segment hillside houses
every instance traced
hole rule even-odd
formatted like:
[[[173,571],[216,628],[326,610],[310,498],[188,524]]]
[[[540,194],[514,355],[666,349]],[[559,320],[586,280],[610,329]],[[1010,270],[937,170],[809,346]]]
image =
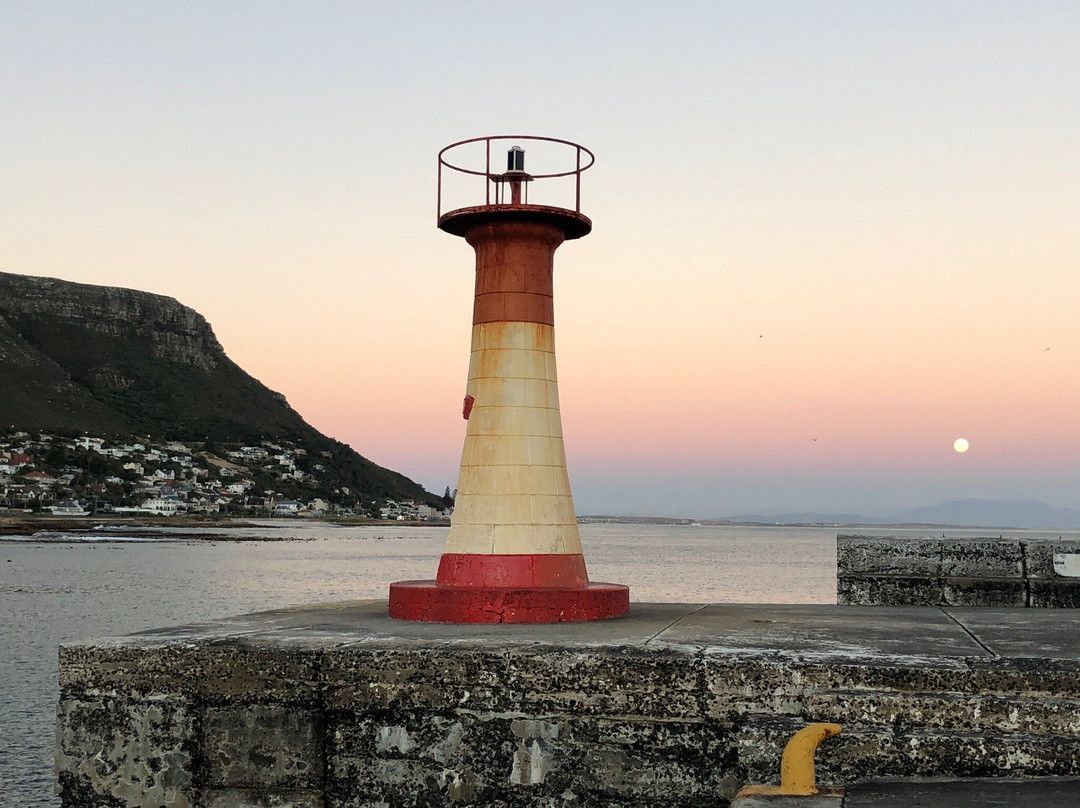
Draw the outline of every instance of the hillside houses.
[[[399,502],[392,500],[387,500],[386,504],[379,509],[379,518],[387,520],[408,521],[431,521],[438,518],[443,518],[443,513],[423,503],[418,503],[412,500],[406,500]]]
[[[304,449],[281,442],[219,447],[171,441],[156,443],[144,438],[137,442],[116,442],[93,436],[70,437],[14,432],[0,435],[0,509],[42,511],[67,501],[101,512],[165,515],[202,513],[292,516],[354,515],[375,517],[388,508],[394,515],[386,518],[428,520],[448,517],[449,513],[421,503],[361,501],[349,487],[336,484],[323,458],[318,464]]]

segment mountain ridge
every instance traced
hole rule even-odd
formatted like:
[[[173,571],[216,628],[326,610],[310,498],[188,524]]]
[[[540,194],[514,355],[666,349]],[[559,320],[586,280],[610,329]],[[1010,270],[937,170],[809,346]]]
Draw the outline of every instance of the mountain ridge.
[[[77,283],[58,279],[0,272],[0,390],[0,427],[97,435],[149,435],[163,439],[235,442],[282,439],[329,458],[342,482],[372,497],[414,498],[433,503],[440,499],[406,476],[373,463],[350,447],[319,432],[288,404],[285,396],[266,387],[228,357],[205,317],[173,298],[137,290]]]

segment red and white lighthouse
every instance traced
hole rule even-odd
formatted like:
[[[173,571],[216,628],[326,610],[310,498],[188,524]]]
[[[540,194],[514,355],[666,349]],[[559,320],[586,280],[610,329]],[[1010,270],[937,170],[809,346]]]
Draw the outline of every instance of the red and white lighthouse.
[[[435,581],[401,581],[390,585],[389,615],[398,619],[462,623],[536,623],[592,620],[625,616],[629,609],[629,589],[623,585],[589,582],[566,467],[559,404],[554,342],[553,255],[561,242],[586,236],[593,225],[580,211],[580,174],[594,163],[591,151],[567,141],[529,136],[500,136],[466,140],[447,147],[439,153],[439,228],[467,240],[476,253],[476,271],[471,354],[463,413],[468,421],[450,532]],[[443,211],[443,171],[484,177],[484,204]],[[546,151],[561,149],[574,160],[565,170],[533,174],[525,172],[525,150],[516,144],[531,142]],[[574,208],[529,203],[530,185],[548,180],[573,183]],[[471,169],[453,164],[446,158],[460,148],[483,146],[483,163]],[[512,141],[505,173],[491,172],[492,145]]]

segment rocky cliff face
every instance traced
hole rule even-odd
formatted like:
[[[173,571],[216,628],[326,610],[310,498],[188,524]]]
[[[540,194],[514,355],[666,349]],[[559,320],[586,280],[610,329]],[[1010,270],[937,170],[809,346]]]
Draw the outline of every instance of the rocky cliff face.
[[[169,439],[238,442],[283,438],[314,452],[333,454],[341,463],[343,484],[380,496],[431,498],[419,485],[398,474],[379,467],[310,427],[279,393],[269,390],[228,358],[204,316],[171,298],[133,290],[80,284],[54,279],[0,273],[0,428],[85,433],[94,435],[137,434]]]
[[[137,336],[145,340],[154,357],[208,370],[215,368],[224,352],[210,325],[202,315],[172,298],[134,290],[74,283],[54,279],[0,273],[0,315],[11,321],[20,322],[40,318],[59,321],[113,337]]]

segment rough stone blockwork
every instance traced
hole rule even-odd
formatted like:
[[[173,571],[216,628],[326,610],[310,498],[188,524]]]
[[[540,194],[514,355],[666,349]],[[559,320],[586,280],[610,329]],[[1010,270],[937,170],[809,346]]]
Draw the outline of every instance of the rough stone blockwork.
[[[837,603],[852,605],[1041,607],[1046,608],[1080,608],[1080,577],[1065,577],[1054,571],[1054,554],[1080,555],[1080,542],[1067,540],[979,538],[961,539],[929,538],[909,539],[884,536],[839,535],[837,539]]]
[[[729,605],[635,604],[628,620],[554,626],[455,626],[403,623],[385,618],[386,603],[364,602],[269,613],[61,649],[57,777],[65,808],[168,805],[183,808],[363,808],[409,806],[725,806],[744,782],[777,782],[780,753],[789,735],[811,721],[838,721],[845,731],[819,751],[821,780],[839,783],[885,776],[1080,775],[1080,619],[1026,609],[1024,624],[1012,622],[1009,611]],[[1031,634],[1050,636],[1059,644],[1031,644]]]

